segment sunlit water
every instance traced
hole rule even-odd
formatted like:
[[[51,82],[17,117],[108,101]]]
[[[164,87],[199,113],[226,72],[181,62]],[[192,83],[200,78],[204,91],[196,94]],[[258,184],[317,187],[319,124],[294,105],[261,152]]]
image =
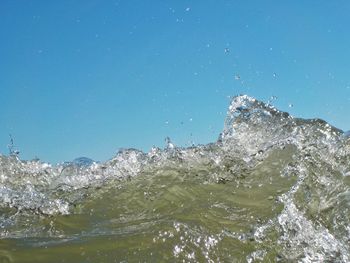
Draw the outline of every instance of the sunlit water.
[[[0,262],[277,262],[350,262],[350,142],[349,133],[345,133],[320,120],[306,120],[294,118],[288,114],[247,96],[239,96],[232,99],[225,122],[225,128],[216,143],[188,148],[177,148],[169,141],[166,150],[155,148],[146,153],[131,149],[121,151],[112,159],[104,163],[97,163],[85,158],[55,166],[37,161],[21,161],[15,156],[0,156]]]

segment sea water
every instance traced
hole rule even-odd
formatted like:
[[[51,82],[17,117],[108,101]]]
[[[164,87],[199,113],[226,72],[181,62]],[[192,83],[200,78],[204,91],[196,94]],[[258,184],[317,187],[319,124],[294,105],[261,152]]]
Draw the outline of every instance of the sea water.
[[[217,141],[210,144],[184,148],[176,147],[169,141],[165,149],[154,148],[147,153],[132,149],[121,150],[116,156],[104,163],[100,163],[84,158],[54,166],[37,160],[24,161],[15,156],[0,156],[0,262],[268,262],[350,262],[350,135],[318,119],[308,120],[296,118],[256,99],[243,95],[232,99],[225,122],[225,126]]]

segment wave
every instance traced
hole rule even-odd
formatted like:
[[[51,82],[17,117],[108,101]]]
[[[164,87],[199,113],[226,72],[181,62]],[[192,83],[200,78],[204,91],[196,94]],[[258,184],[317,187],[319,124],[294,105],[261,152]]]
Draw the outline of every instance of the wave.
[[[255,250],[245,256],[248,262],[270,258],[274,260],[294,260],[302,262],[325,261],[350,262],[350,141],[349,132],[344,132],[319,119],[307,120],[293,117],[286,112],[280,111],[273,106],[245,95],[233,97],[229,107],[223,130],[216,142],[187,148],[175,147],[169,139],[166,149],[153,148],[147,153],[134,149],[125,149],[120,151],[111,159],[103,163],[99,163],[87,158],[79,158],[69,163],[65,163],[54,166],[39,160],[24,161],[14,156],[0,156],[0,237],[5,238],[40,237],[44,236],[72,238],[65,230],[55,234],[49,228],[42,228],[43,218],[64,215],[70,217],[84,213],[87,202],[113,189],[117,196],[119,189],[131,187],[128,183],[140,178],[154,182],[158,188],[164,187],[157,182],[163,176],[169,176],[176,173],[178,180],[186,181],[190,185],[234,185],[234,189],[242,187],[248,196],[262,196],[268,194],[267,200],[275,202],[276,206],[266,219],[251,223],[252,229],[245,233],[232,232],[222,229],[218,235],[205,235],[206,244],[194,241],[203,236],[192,229],[192,236],[186,241],[196,247],[201,247],[201,254],[209,257],[224,258],[220,253],[220,245],[226,237],[245,243],[253,239]],[[186,244],[184,240],[174,246],[173,257],[189,259],[190,252],[185,250]],[[182,231],[188,232],[190,226],[183,223],[176,223],[173,227]],[[172,180],[166,180],[163,186],[172,189]],[[96,228],[92,227],[88,232],[96,234]],[[235,209],[226,204],[226,210]],[[26,224],[28,218],[34,223]],[[266,191],[257,192],[260,187]],[[176,195],[181,195],[179,189]]]

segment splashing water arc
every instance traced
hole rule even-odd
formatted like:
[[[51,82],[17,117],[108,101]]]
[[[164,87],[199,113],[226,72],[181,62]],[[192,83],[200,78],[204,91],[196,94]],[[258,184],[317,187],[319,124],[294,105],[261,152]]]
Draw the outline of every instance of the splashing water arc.
[[[293,117],[249,96],[243,95],[232,98],[223,130],[217,142],[187,148],[171,147],[164,149],[154,148],[147,153],[132,149],[121,150],[114,158],[100,164],[87,158],[79,158],[71,162],[55,166],[38,161],[22,161],[16,156],[0,156],[0,262],[132,262],[140,260],[147,262],[171,261],[192,262],[287,262],[350,262],[350,135],[319,119],[306,120]]]

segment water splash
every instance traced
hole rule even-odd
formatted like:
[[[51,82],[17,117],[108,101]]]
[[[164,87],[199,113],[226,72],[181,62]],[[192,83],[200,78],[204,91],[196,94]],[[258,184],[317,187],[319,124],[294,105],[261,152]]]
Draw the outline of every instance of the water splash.
[[[271,260],[309,262],[317,261],[346,262],[350,261],[350,164],[350,147],[349,132],[344,132],[319,119],[307,120],[292,117],[288,113],[277,110],[273,105],[264,103],[246,95],[233,97],[230,104],[222,133],[217,142],[186,148],[176,147],[168,138],[166,149],[153,148],[147,153],[132,149],[121,149],[115,157],[101,164],[87,158],[81,158],[55,166],[39,161],[23,161],[15,156],[0,156],[0,236],[4,238],[47,237],[68,240],[110,234],[130,241],[141,233],[153,240],[152,251],[159,251],[157,260],[172,257],[178,260],[215,262],[233,260],[252,262]],[[80,215],[87,221],[73,231],[71,226]],[[164,243],[168,249],[161,253]]]

